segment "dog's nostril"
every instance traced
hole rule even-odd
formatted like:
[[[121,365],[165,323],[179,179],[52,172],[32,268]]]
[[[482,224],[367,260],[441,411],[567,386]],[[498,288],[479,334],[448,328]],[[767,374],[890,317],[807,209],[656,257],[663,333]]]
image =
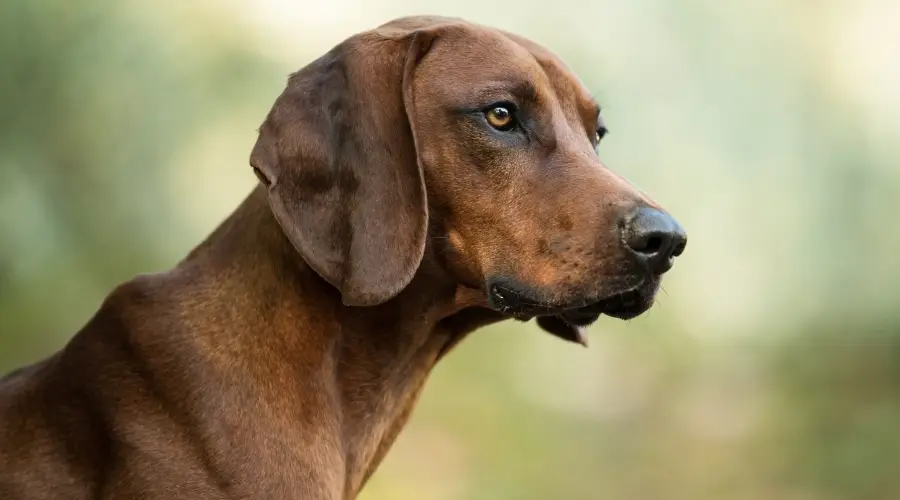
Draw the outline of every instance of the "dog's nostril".
[[[681,255],[684,251],[686,247],[686,240],[683,240],[677,245],[672,253],[672,257],[677,257]]]
[[[659,236],[655,235],[647,239],[642,248],[632,247],[637,251],[645,253],[656,253],[662,248],[663,244],[663,238]]]
[[[636,228],[627,240],[628,246],[635,252],[650,257],[660,254],[667,254],[673,250],[673,239],[666,233],[659,231],[642,231]]]

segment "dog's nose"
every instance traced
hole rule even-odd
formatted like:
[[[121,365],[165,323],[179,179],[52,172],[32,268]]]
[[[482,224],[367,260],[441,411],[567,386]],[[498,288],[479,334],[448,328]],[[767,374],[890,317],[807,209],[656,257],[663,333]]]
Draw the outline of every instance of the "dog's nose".
[[[642,260],[646,262],[652,271],[659,274],[665,273],[672,267],[674,258],[682,254],[687,242],[687,235],[677,221],[670,215],[657,209],[642,206],[627,219],[624,225],[624,240],[630,250]]]

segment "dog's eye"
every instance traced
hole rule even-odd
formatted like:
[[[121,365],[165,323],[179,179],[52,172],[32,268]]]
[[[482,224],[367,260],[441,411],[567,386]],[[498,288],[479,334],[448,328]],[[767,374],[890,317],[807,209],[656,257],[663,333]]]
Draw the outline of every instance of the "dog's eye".
[[[595,144],[599,144],[602,139],[607,135],[608,131],[605,127],[599,127],[595,133]]]
[[[484,113],[486,119],[491,126],[500,131],[509,131],[515,124],[514,109],[509,105],[501,104],[503,105],[495,105],[487,109]]]

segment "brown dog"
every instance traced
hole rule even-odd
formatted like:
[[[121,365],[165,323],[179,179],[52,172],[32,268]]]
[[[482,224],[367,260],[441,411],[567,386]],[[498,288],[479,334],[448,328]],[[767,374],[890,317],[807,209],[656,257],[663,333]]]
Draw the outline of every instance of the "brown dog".
[[[265,120],[250,161],[261,182],[236,212],[171,272],[135,278],[112,292],[92,319],[59,354],[4,378],[0,387],[0,497],[4,500],[75,499],[354,499],[405,424],[431,369],[458,341],[477,328],[507,318],[536,319],[544,329],[567,340],[585,342],[580,329],[603,314],[624,319],[636,316],[650,308],[661,277],[685,246],[685,234],[671,217],[599,161],[594,150],[605,132],[595,101],[552,53],[520,37],[454,18],[404,18],[352,37],[295,74]]]

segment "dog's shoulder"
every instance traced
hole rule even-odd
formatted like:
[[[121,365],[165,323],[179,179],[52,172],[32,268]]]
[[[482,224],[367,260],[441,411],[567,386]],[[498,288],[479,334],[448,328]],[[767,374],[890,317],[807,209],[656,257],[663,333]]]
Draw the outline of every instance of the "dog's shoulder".
[[[42,361],[14,371],[0,379],[0,498],[7,500],[22,498],[91,498],[96,487],[105,481],[103,471],[114,467],[118,447],[131,438],[145,438],[134,430],[146,419],[164,420],[159,415],[157,395],[148,380],[154,376],[148,363],[153,354],[146,352],[154,342],[163,343],[165,334],[173,332],[158,325],[175,323],[165,315],[165,284],[170,277],[162,274],[139,276],[120,285],[107,295],[95,313],[61,350]]]

